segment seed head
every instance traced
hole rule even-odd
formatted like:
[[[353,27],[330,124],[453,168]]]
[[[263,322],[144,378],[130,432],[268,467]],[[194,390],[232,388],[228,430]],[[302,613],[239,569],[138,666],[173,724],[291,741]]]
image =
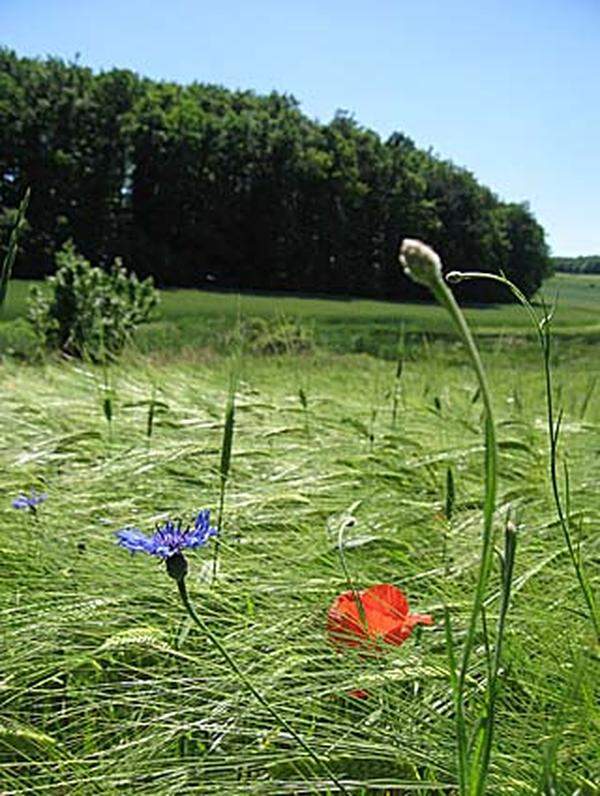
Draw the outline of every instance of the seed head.
[[[430,247],[420,240],[405,238],[400,246],[399,260],[405,272],[413,281],[431,288],[438,284],[442,278],[442,266],[440,256]]]

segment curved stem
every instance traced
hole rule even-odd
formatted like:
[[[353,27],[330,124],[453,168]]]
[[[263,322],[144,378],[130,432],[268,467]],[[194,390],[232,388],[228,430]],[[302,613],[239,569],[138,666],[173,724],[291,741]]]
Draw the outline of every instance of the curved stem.
[[[510,290],[527,312],[536,330],[541,348],[544,368],[548,429],[550,450],[550,478],[553,496],[559,522],[571,561],[581,590],[590,615],[596,638],[600,638],[600,618],[594,595],[573,545],[570,529],[569,512],[564,509],[560,493],[557,470],[557,458],[558,438],[562,416],[560,411],[555,425],[550,357],[551,351],[550,322],[552,313],[548,313],[544,304],[544,317],[540,321],[527,297],[506,277],[484,272],[465,272],[453,271],[446,276],[449,282],[459,282],[474,279],[487,279],[504,285]]]
[[[491,569],[493,550],[493,522],[496,500],[498,459],[496,435],[490,391],[481,359],[472,334],[452,292],[440,275],[431,286],[432,292],[440,304],[448,311],[469,354],[479,383],[485,412],[485,476],[484,499],[484,520],[481,555],[478,577],[458,675],[456,679],[456,704],[460,793],[468,793],[469,766],[464,704],[464,692],[469,663],[474,646],[478,619],[481,612],[485,593]],[[485,781],[486,772],[482,771],[478,776],[480,783]]]
[[[278,725],[287,731],[296,741],[318,767],[324,769],[327,775],[342,794],[348,796],[348,792],[329,767],[311,748],[302,737],[290,724],[267,700],[242,670],[223,644],[196,611],[189,598],[184,578],[177,581],[180,597],[190,617],[209,639],[241,682],[255,698],[270,714],[274,718]]]

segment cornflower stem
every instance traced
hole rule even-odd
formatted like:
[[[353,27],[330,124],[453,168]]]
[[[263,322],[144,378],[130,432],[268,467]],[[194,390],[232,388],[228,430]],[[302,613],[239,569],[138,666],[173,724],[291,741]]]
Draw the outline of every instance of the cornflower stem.
[[[180,598],[188,614],[193,621],[209,639],[240,681],[255,698],[267,711],[274,718],[278,725],[289,733],[317,766],[325,771],[327,775],[341,793],[348,796],[348,792],[329,767],[311,748],[302,737],[291,725],[268,701],[245,674],[220,640],[196,611],[189,598],[184,577],[177,581]]]
[[[536,331],[542,354],[544,372],[550,456],[549,470],[553,496],[559,522],[570,558],[591,619],[596,639],[600,639],[600,617],[593,591],[583,569],[580,558],[573,544],[570,527],[569,511],[563,507],[558,480],[557,459],[558,439],[563,412],[559,412],[558,419],[555,424],[550,356],[551,352],[550,322],[552,316],[545,310],[543,318],[539,320],[531,304],[519,288],[504,276],[482,272],[464,272],[452,271],[447,276],[448,281],[455,282],[476,279],[486,279],[500,283],[507,287],[521,304],[528,314]]]

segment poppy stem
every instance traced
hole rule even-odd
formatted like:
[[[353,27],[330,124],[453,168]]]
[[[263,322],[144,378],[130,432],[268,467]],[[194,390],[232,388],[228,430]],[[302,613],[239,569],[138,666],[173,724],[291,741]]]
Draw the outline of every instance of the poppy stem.
[[[209,639],[235,674],[240,681],[255,698],[270,714],[274,718],[278,725],[289,733],[318,767],[324,770],[341,794],[349,796],[348,792],[329,767],[327,763],[315,753],[302,737],[280,713],[273,707],[241,669],[233,657],[219,639],[196,611],[189,598],[184,577],[177,581],[179,593],[183,604],[188,614],[193,621]]]

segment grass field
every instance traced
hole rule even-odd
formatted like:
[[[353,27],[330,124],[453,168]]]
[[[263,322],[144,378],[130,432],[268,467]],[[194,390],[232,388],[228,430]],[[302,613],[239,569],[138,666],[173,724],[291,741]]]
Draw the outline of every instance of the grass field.
[[[440,307],[416,303],[390,303],[357,299],[338,300],[293,297],[286,295],[268,296],[205,292],[190,290],[164,290],[153,323],[139,331],[138,344],[145,351],[161,349],[171,351],[191,346],[215,346],[222,351],[238,318],[263,318],[275,323],[282,318],[295,321],[306,330],[318,345],[340,353],[368,353],[387,358],[395,358],[401,332],[420,343],[424,334],[432,338],[453,335],[451,321]],[[545,283],[543,294],[548,302],[558,301],[553,327],[556,335],[595,342],[600,340],[600,275],[559,274]],[[508,304],[466,309],[465,314],[473,329],[481,336],[491,338],[533,336],[534,332],[526,315],[518,305]],[[24,317],[30,283],[18,280],[11,283],[8,302],[0,319],[0,351],[12,343],[13,335],[3,345],[2,322]]]
[[[455,341],[432,339],[451,330],[440,310],[426,306],[218,295],[180,291],[165,294],[154,334],[143,338],[145,353],[133,350],[107,374],[81,363],[53,361],[25,365],[7,357],[0,372],[0,628],[0,794],[275,794],[336,793],[328,777],[245,689],[180,607],[175,583],[149,556],[131,556],[115,545],[114,532],[131,523],[147,531],[167,516],[188,518],[201,507],[218,508],[223,421],[233,362],[221,345],[237,316],[285,315],[313,325],[319,345],[300,354],[244,355],[239,363],[232,465],[225,504],[218,580],[210,584],[211,547],[190,553],[189,592],[206,621],[248,677],[353,794],[457,793],[456,746],[444,610],[449,609],[457,649],[464,641],[480,555],[483,444],[481,399],[463,349]],[[485,353],[500,432],[500,479],[495,528],[498,548],[509,511],[518,528],[517,558],[501,674],[488,794],[597,794],[599,778],[600,676],[597,644],[559,526],[550,490],[543,374],[534,343],[514,341],[527,328],[523,311],[513,307],[467,310],[471,323],[491,337]],[[554,281],[562,296],[556,315],[555,398],[564,411],[559,451],[561,465],[569,463],[570,515],[582,561],[597,590],[600,554],[600,427],[595,340],[600,300],[600,278],[561,276]],[[346,560],[358,588],[387,581],[405,589],[413,611],[433,614],[435,624],[415,632],[409,640],[374,657],[332,647],[326,635],[326,613],[333,598],[348,588],[338,551],[338,528],[346,523]],[[472,729],[480,717],[488,679],[486,648],[480,631],[467,677],[467,720]],[[395,352],[401,324],[419,334],[397,379],[396,363],[355,351],[360,333],[369,345],[389,332]],[[10,498],[32,486],[49,494],[36,516],[10,508]],[[486,601],[487,622],[494,629],[499,610],[500,568],[496,558]],[[6,319],[22,314],[23,284],[13,283]],[[456,494],[450,520],[445,515],[448,469],[453,473]],[[367,700],[348,696],[356,688],[368,691]]]

